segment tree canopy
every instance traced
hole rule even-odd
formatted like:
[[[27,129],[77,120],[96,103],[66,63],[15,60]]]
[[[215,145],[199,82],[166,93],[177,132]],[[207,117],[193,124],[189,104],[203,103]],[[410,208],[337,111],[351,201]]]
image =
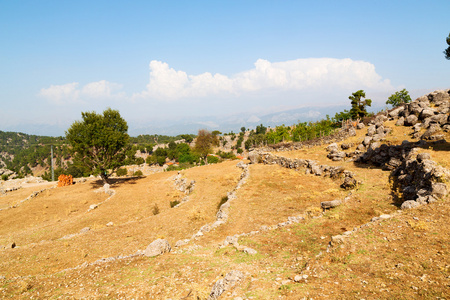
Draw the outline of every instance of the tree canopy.
[[[408,103],[411,102],[411,98],[409,95],[407,90],[406,89],[402,89],[404,90],[398,91],[390,96],[386,102],[386,104],[389,104],[393,106],[394,107],[396,107],[404,103]]]
[[[194,149],[195,152],[197,153],[202,157],[206,159],[207,155],[212,151],[212,146],[218,144],[218,140],[216,135],[215,137],[210,131],[203,129],[202,129],[198,131],[198,133],[196,143]]]
[[[361,98],[365,98],[365,93],[363,90],[359,90],[356,92],[351,94],[353,95],[348,97],[350,98],[352,107],[350,111],[350,114],[353,119],[364,117],[368,114],[366,110],[366,106],[371,106],[372,100],[370,99],[364,99],[364,100]]]
[[[445,58],[448,60],[450,60],[450,32],[449,35],[446,39],[446,41],[448,45],[448,47],[444,50]]]
[[[77,160],[81,162],[95,173],[99,173],[106,184],[108,177],[118,169],[122,165],[126,158],[126,153],[129,143],[128,126],[126,122],[120,115],[118,111],[108,108],[102,115],[94,112],[82,112],[82,121],[75,121],[66,132],[66,137],[71,145],[71,150]]]

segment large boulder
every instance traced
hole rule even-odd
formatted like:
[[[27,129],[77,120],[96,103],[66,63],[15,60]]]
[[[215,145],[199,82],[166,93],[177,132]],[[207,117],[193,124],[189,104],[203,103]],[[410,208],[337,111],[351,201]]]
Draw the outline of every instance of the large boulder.
[[[405,119],[404,124],[406,126],[411,126],[415,125],[418,121],[418,117],[416,115],[412,114],[410,115]]]
[[[160,255],[171,251],[171,249],[170,245],[168,241],[163,239],[158,239],[149,244],[148,246],[144,251],[144,255],[148,257],[152,257]]]
[[[404,126],[405,120],[405,119],[403,116],[399,118],[396,123],[397,126]]]
[[[427,108],[423,109],[420,115],[420,119],[423,120],[434,115],[435,113],[436,112],[432,109],[430,108]]]
[[[334,151],[338,151],[339,147],[338,149],[338,145],[337,143],[333,143],[331,144],[326,147],[326,150],[331,152]]]
[[[342,151],[332,151],[326,156],[330,159],[334,161],[340,161],[346,158],[346,153]]]
[[[250,152],[249,151],[248,158],[252,164],[256,164],[261,162],[261,156],[259,152],[255,150],[254,150]]]
[[[404,106],[400,106],[394,109],[390,112],[389,111],[389,116],[393,118],[398,117],[400,113],[404,111]]]

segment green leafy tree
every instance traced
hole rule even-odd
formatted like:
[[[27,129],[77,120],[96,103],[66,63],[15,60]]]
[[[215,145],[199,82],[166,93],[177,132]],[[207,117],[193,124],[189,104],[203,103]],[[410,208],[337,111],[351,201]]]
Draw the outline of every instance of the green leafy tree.
[[[77,160],[81,162],[95,173],[99,173],[103,181],[107,183],[109,177],[122,165],[126,158],[126,153],[129,147],[129,143],[128,126],[126,122],[120,115],[118,111],[109,108],[101,114],[93,112],[82,112],[82,121],[75,121],[67,131],[66,137],[72,147],[71,150]]]
[[[371,106],[372,100],[370,99],[362,99],[365,98],[365,93],[363,90],[359,90],[356,92],[351,94],[353,95],[348,97],[351,101],[352,109],[351,107],[350,114],[353,119],[354,119],[363,117],[367,115],[366,106]]]
[[[194,149],[195,152],[206,161],[207,154],[211,153],[212,151],[212,146],[217,144],[218,140],[217,136],[215,136],[210,132],[208,130],[202,129],[198,131],[198,133],[196,143]]]
[[[194,139],[192,135],[186,134],[182,134],[184,135],[180,135],[182,136],[180,137],[184,139],[186,143],[191,143],[193,140]]]
[[[446,41],[449,46],[444,50],[445,58],[448,60],[450,60],[450,33],[449,35],[446,39]]]
[[[263,124],[261,124],[257,126],[255,132],[256,130],[256,134],[266,134],[267,129],[264,125],[263,127]]]
[[[389,104],[393,106],[394,107],[396,107],[404,103],[408,103],[411,102],[411,98],[409,95],[407,90],[406,89],[402,89],[404,90],[398,91],[390,96],[386,102],[386,104]]]

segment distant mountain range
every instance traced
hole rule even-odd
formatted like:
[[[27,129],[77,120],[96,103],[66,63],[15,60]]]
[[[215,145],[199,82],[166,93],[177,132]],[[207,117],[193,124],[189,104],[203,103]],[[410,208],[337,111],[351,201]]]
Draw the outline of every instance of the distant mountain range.
[[[141,124],[129,122],[130,129],[129,132],[132,137],[141,134],[150,134],[154,133],[168,135],[175,135],[183,133],[197,133],[198,129],[219,130],[222,132],[239,132],[241,127],[253,129],[260,124],[267,126],[274,127],[281,124],[290,125],[300,122],[306,122],[315,121],[326,118],[326,114],[333,118],[336,112],[342,111],[349,107],[343,106],[313,107],[313,106],[277,112],[264,115],[259,115],[247,113],[242,113],[229,116],[215,117],[217,116],[203,117],[197,119],[188,117],[176,120],[169,120],[162,122]]]
[[[300,122],[306,122],[315,121],[326,118],[326,115],[333,117],[336,113],[350,108],[347,106],[332,106],[320,107],[310,106],[301,108],[275,112],[270,114],[260,115],[248,113],[242,113],[226,116],[184,117],[186,118],[169,119],[161,121],[139,121],[127,120],[129,127],[129,135],[134,136],[142,134],[157,134],[174,136],[180,134],[195,134],[199,129],[218,130],[224,133],[232,132],[239,132],[241,127],[253,129],[260,124],[272,127],[283,124],[290,125]],[[34,124],[30,123],[17,126],[6,126],[0,130],[5,131],[23,132],[23,133],[46,136],[64,136],[70,124]],[[369,111],[379,111],[383,107],[372,107]]]

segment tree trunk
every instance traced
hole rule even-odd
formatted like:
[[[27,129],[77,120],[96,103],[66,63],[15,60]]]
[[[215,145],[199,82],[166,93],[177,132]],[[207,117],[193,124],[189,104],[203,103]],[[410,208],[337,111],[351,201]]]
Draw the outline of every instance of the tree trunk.
[[[106,173],[102,172],[100,175],[102,180],[104,184],[109,184],[109,182],[108,177]]]

